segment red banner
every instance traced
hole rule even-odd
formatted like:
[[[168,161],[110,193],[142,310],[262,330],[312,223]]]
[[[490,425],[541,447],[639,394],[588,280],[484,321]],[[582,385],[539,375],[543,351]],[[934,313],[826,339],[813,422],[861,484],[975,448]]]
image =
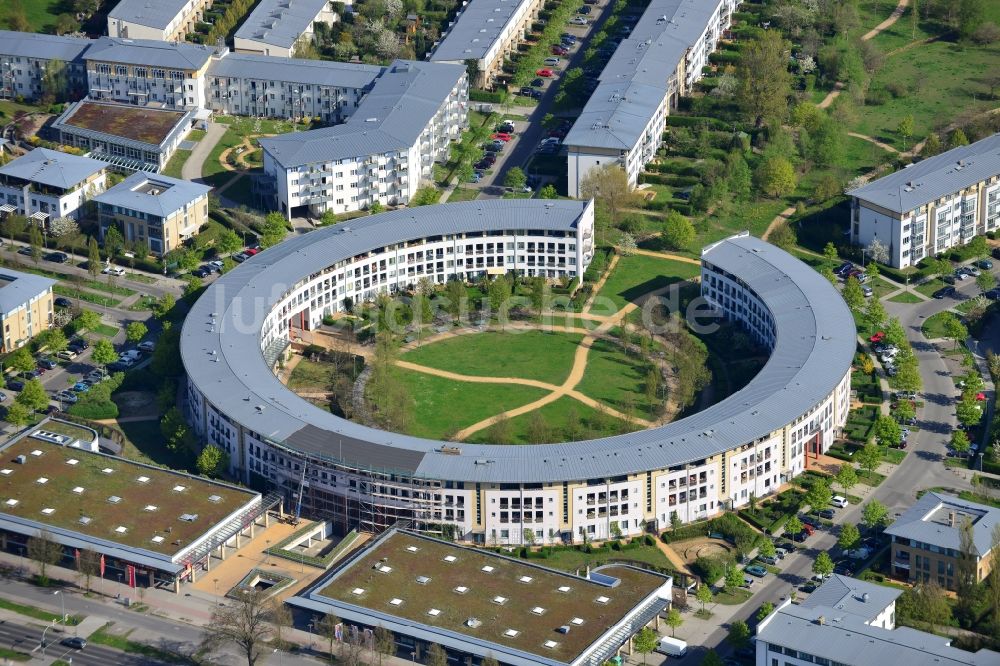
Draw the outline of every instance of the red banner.
[[[106,555],[102,554],[100,560],[100,576],[103,578],[105,574],[105,556]]]
[[[136,569],[134,565],[127,565],[128,586],[134,589],[136,586]]]

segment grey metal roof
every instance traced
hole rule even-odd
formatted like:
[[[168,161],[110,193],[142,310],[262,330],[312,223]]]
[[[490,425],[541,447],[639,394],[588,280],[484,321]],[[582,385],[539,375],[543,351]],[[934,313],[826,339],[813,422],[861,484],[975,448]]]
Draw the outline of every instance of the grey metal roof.
[[[38,275],[16,271],[0,266],[0,312],[9,313],[41,294],[51,289],[57,281]]]
[[[346,123],[332,127],[286,134],[260,139],[260,146],[285,168],[317,162],[356,157],[407,149],[413,145],[465,73],[464,66],[439,63],[425,63],[398,60],[384,71]]]
[[[66,189],[70,189],[94,174],[109,166],[106,162],[44,148],[36,148],[26,154],[0,167],[0,174],[30,181],[36,183]]]
[[[874,664],[904,664],[908,666],[995,666],[1000,662],[1000,653],[984,649],[974,653],[951,647],[949,638],[904,627],[889,629],[868,625],[859,617],[832,607],[797,605],[786,601],[774,614],[757,626],[756,640],[797,650],[850,666],[870,666]]]
[[[600,85],[591,96],[564,141],[566,146],[630,149],[636,145],[660,104],[668,94],[668,80],[693,44],[705,31],[709,19],[724,1],[720,0],[652,0],[627,39],[622,41],[599,77]],[[613,103],[608,92],[618,90],[621,96]],[[608,88],[609,83],[618,87]]]
[[[799,604],[806,608],[817,608],[822,607],[835,609],[840,613],[846,613],[856,616],[869,623],[902,594],[902,590],[837,574],[833,574],[818,588]]]
[[[166,42],[155,40],[100,37],[87,51],[84,56],[85,60],[94,60],[108,62],[114,62],[161,67],[167,69],[200,70],[216,51],[215,47],[179,42]]]
[[[55,59],[70,62],[81,60],[82,54],[94,43],[90,39],[34,33],[17,32],[0,30],[0,54],[7,55],[43,59]]]
[[[991,535],[994,528],[1000,521],[1000,509],[962,499],[952,495],[934,492],[927,492],[908,509],[900,515],[892,525],[885,529],[885,533],[901,538],[913,539],[925,543],[956,550],[960,549],[959,526],[963,517],[967,516],[973,519],[973,540],[978,555],[983,558],[991,549]],[[956,517],[956,527],[951,527],[948,518],[953,513]]]
[[[167,28],[170,22],[181,13],[190,0],[120,0],[113,10],[109,12],[108,17],[163,30]]]
[[[328,4],[329,0],[262,0],[235,33],[235,38],[255,41],[287,48],[292,47],[295,43],[310,26],[324,7]]]
[[[163,217],[167,217],[176,211],[211,191],[212,187],[193,182],[156,174],[136,172],[118,184],[93,198],[94,201],[105,204],[119,206]],[[158,188],[158,195],[137,191],[141,186],[148,185]]]
[[[431,62],[459,62],[469,59],[482,59],[501,35],[505,27],[515,15],[520,7],[532,0],[470,0],[458,16],[454,24],[443,38],[430,56]]]
[[[1000,132],[966,146],[958,147],[919,162],[848,192],[849,195],[901,214],[967,187],[1000,173]]]
[[[331,61],[296,59],[230,52],[210,62],[207,76],[277,81],[349,88],[365,88],[371,85],[375,79],[385,68],[372,65]]]
[[[441,442],[372,429],[334,416],[315,407],[284,388],[267,367],[260,350],[260,332],[264,317],[288,288],[312,273],[368,250],[409,239],[483,229],[573,229],[588,201],[488,200],[397,210],[290,239],[254,258],[217,280],[194,306],[182,331],[181,354],[190,377],[210,402],[248,428],[290,448],[363,466],[381,466],[393,459],[381,447],[398,448],[400,467],[430,478],[491,482],[548,482],[617,475],[669,467],[709,457],[780,429],[828,396],[849,371],[856,345],[854,319],[828,280],[786,252],[750,236],[731,237],[705,249],[702,259],[741,277],[771,310],[778,333],[770,360],[751,382],[727,399],[689,417],[658,428],[598,440],[530,446],[458,444],[460,455],[438,452]],[[377,460],[367,460],[366,443],[378,444]],[[308,426],[327,432],[325,437]]]

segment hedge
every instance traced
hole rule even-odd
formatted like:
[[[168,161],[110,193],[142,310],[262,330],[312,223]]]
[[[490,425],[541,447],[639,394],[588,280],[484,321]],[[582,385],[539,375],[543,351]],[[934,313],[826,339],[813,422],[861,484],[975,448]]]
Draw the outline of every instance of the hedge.
[[[715,51],[709,55],[709,62],[716,65],[723,64],[738,64],[741,58],[739,53],[723,51]]]
[[[470,101],[486,103],[502,103],[506,100],[507,93],[502,91],[492,92],[475,89],[469,91],[469,97]]]
[[[78,403],[71,406],[67,411],[68,414],[82,418],[97,420],[113,419],[119,416],[118,406],[111,401],[96,403],[90,402]]]

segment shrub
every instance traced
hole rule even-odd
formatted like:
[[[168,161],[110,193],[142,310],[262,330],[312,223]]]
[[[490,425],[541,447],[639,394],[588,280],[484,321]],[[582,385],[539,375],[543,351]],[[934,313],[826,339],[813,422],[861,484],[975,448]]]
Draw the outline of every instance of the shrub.
[[[113,402],[108,401],[104,402],[97,402],[79,403],[70,407],[68,413],[77,417],[95,420],[113,419],[118,417],[119,413],[118,406]]]

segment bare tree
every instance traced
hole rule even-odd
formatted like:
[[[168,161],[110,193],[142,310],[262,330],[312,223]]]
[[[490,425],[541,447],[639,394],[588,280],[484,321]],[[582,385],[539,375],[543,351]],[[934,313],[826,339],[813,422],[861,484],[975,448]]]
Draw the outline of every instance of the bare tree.
[[[426,656],[426,662],[427,666],[447,666],[447,655],[444,649],[438,643],[434,643],[429,646]]]
[[[44,529],[39,531],[38,536],[27,539],[27,555],[39,565],[38,583],[43,586],[48,585],[47,568],[56,565],[61,559],[63,555],[63,546],[55,541],[51,533]]]
[[[225,645],[233,645],[238,647],[247,660],[247,666],[255,666],[264,652],[264,643],[272,637],[273,631],[269,623],[271,610],[263,592],[255,589],[245,589],[234,604],[216,607],[206,628],[201,645],[207,651],[215,650]]]
[[[282,602],[275,599],[270,602],[269,616],[269,620],[274,630],[277,646],[280,650],[283,643],[283,629],[292,627],[293,621],[290,609]]]
[[[383,656],[393,656],[396,652],[396,645],[393,633],[381,625],[375,629],[374,636],[376,653],[378,654],[379,666],[382,666],[382,662]]]
[[[314,629],[328,641],[328,650],[330,657],[330,661],[333,662],[335,657],[334,652],[334,644],[336,637],[337,626],[342,622],[337,616],[331,614],[327,614],[320,617],[314,618]]]
[[[340,643],[340,648],[337,660],[343,666],[362,666],[365,664],[364,655],[364,644],[362,636],[359,631],[354,636],[345,631]]]
[[[77,560],[77,568],[80,574],[84,578],[86,593],[90,592],[92,577],[98,575],[100,571],[100,554],[90,549],[85,549],[80,551]]]

